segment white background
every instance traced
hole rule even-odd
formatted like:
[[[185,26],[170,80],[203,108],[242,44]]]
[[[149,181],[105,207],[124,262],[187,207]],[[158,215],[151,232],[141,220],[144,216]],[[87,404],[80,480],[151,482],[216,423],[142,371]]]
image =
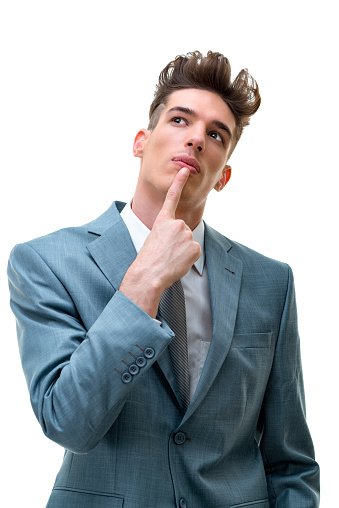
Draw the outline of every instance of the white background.
[[[140,161],[132,157],[132,141],[138,129],[147,125],[148,109],[160,70],[178,54],[198,49],[204,53],[210,49],[224,53],[231,61],[234,76],[246,66],[258,82],[263,104],[245,132],[231,160],[234,175],[223,193],[212,192],[205,216],[206,221],[227,236],[267,255],[290,263],[295,274],[309,425],[322,471],[322,508],[333,507],[337,499],[338,411],[338,297],[337,231],[338,217],[338,61],[337,16],[334,1],[216,1],[127,2],[121,4],[111,1],[7,1],[1,2],[0,17],[1,227],[1,321],[2,325],[1,378],[2,496],[6,498],[5,507],[45,507],[62,458],[63,450],[45,438],[32,412],[17,349],[14,318],[9,309],[6,276],[7,259],[12,245],[66,226],[83,224],[101,214],[114,199],[127,200],[132,196]]]

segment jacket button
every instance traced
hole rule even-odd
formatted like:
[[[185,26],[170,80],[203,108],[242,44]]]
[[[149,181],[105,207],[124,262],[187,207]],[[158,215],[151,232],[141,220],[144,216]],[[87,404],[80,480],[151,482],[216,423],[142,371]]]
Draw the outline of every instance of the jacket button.
[[[145,358],[141,356],[137,358],[136,363],[139,368],[141,368],[145,366],[147,362],[146,358]]]
[[[175,444],[180,445],[184,444],[186,440],[186,436],[184,432],[183,432],[180,431],[175,434],[174,435],[174,440]]]
[[[150,359],[151,359],[155,356],[155,352],[153,348],[149,347],[145,349],[144,354],[145,358]]]
[[[183,498],[182,497],[179,501],[179,507],[182,508],[188,508],[188,506],[185,499]]]
[[[121,378],[124,383],[128,383],[131,382],[132,378],[131,374],[127,372],[125,373],[121,376]]]
[[[136,364],[132,364],[131,366],[130,364],[129,370],[130,374],[134,375],[138,374],[139,370],[140,370],[138,366]]]

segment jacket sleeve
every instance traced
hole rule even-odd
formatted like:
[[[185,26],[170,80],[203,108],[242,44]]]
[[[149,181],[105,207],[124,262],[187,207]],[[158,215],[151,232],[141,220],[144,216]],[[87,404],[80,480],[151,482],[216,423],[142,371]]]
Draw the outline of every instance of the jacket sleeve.
[[[297,316],[293,276],[290,267],[287,291],[276,347],[274,361],[266,392],[261,415],[263,432],[260,445],[265,467],[270,503],[270,508],[317,508],[319,504],[319,468],[314,458],[314,452],[313,445],[306,421],[305,401],[298,330],[297,323]]]
[[[113,296],[89,330],[85,329],[69,292],[38,253],[30,245],[22,244],[13,248],[8,265],[8,273],[11,298],[11,307],[16,317],[18,341],[22,364],[30,394],[33,410],[46,436],[66,448],[76,453],[86,453],[96,446],[117,418],[130,392],[162,353],[174,335],[165,324],[161,326],[118,290]],[[129,365],[135,363],[135,358],[145,359],[137,374],[129,375]],[[95,299],[95,294],[87,296]]]

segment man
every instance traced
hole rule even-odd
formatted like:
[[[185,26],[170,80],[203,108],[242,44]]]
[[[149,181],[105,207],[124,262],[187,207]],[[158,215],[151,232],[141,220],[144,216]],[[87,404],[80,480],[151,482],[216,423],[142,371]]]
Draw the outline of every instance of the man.
[[[231,168],[227,163],[244,127],[261,104],[257,84],[244,69],[232,83],[228,59],[210,51],[205,58],[199,52],[176,58],[162,72],[151,109],[149,127],[136,133],[133,154],[141,159],[140,172],[131,206],[117,202],[98,219],[85,226],[63,230],[14,248],[8,268],[12,308],[17,318],[19,347],[34,411],[46,435],[67,449],[47,507],[52,508],[116,507],[133,508],[205,507],[312,508],[318,507],[318,468],[306,422],[293,279],[290,268],[231,241],[201,222],[207,197],[213,189],[220,193],[231,177]]]

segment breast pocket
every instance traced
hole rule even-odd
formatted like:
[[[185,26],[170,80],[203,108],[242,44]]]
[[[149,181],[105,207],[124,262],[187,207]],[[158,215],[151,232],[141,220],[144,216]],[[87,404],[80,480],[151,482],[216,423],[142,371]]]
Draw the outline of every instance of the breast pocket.
[[[116,495],[96,493],[87,491],[57,488],[53,490],[46,508],[94,508],[122,508],[124,505],[124,499],[121,497]]]
[[[225,363],[225,375],[232,381],[237,380],[237,382],[227,382],[231,387],[231,391],[230,396],[234,404],[242,408],[249,406],[254,410],[255,407],[254,400],[260,405],[262,400],[270,373],[274,356],[274,334],[271,332],[261,333],[239,334],[234,335],[230,350]],[[246,404],[249,399],[252,404]]]
[[[265,333],[258,333],[242,334],[238,334],[234,335],[231,347],[236,349],[241,348],[271,348],[273,333],[271,332],[267,332]]]

